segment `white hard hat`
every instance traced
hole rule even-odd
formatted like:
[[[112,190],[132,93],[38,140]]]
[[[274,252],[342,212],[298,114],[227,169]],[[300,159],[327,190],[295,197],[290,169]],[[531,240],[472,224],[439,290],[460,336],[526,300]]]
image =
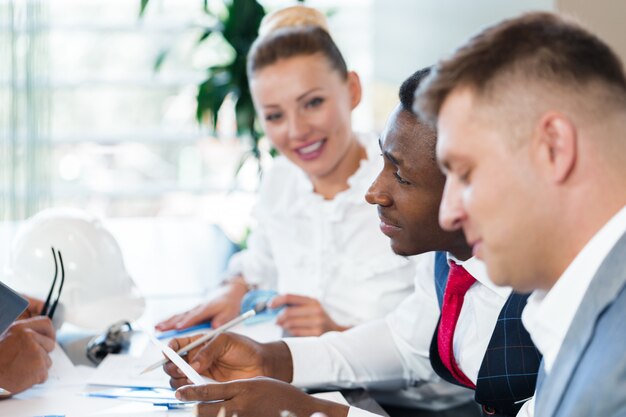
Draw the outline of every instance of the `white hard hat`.
[[[45,299],[51,286],[55,271],[55,265],[51,247],[61,252],[65,271],[65,281],[59,300],[65,307],[65,321],[88,329],[103,330],[116,321],[137,319],[144,312],[145,302],[125,268],[120,247],[112,235],[98,219],[81,210],[65,208],[45,209],[25,221],[20,227],[12,245],[7,279],[17,290],[40,298]]]

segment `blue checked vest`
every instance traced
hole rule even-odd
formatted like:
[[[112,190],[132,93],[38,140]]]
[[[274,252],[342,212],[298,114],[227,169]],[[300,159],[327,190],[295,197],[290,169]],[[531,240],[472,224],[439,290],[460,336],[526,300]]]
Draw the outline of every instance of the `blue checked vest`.
[[[483,413],[502,416],[515,416],[523,404],[515,402],[527,399],[534,395],[537,374],[541,360],[541,355],[534,345],[521,320],[521,314],[526,302],[528,295],[512,293],[507,300],[501,311],[478,374],[475,395],[476,402],[483,406]],[[435,286],[440,308],[443,302],[443,298],[448,276],[449,268],[445,252],[437,252],[435,259]],[[443,364],[439,356],[437,345],[437,329],[431,343],[430,358],[433,368],[441,378],[456,385],[460,385]]]

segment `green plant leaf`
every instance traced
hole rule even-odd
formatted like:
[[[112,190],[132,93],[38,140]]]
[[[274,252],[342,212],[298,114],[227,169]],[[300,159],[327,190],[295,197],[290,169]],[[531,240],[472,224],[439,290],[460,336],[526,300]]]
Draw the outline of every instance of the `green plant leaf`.
[[[154,63],[153,69],[155,72],[160,70],[162,65],[170,52],[168,48],[164,48],[158,53]]]
[[[199,123],[203,123],[207,115],[211,117],[212,128],[216,130],[218,112],[225,98],[232,89],[230,82],[230,76],[226,70],[222,67],[214,68],[209,78],[202,83],[199,87],[197,97],[196,117]]]
[[[258,33],[258,28],[262,19],[265,14],[263,7],[255,0],[232,0],[228,8],[228,16],[224,21],[223,37],[233,46],[233,48],[239,53],[245,56]]]
[[[257,36],[260,23],[265,14],[263,6],[256,0],[224,0],[227,14],[211,14],[218,19],[219,24],[214,27],[205,29],[199,38],[197,44],[204,42],[212,33],[221,32],[222,37],[234,49],[234,57],[231,63],[208,69],[208,78],[198,87],[196,118],[201,124],[209,116],[214,129],[217,125],[217,114],[225,98],[229,93],[233,93],[237,98],[235,109],[238,135],[248,135],[252,138],[253,146],[251,152],[254,156],[259,157],[258,141],[261,136],[258,129],[258,123],[249,88],[246,70],[246,60],[249,49]],[[210,14],[206,0],[204,0],[205,10]]]
[[[212,29],[205,29],[202,34],[198,39],[196,43],[200,43],[202,42],[210,36],[214,31],[214,29],[210,28]]]
[[[238,132],[245,134],[250,134],[254,139],[255,135],[255,121],[256,115],[252,99],[249,90],[246,90],[239,94],[235,107]]]
[[[252,156],[251,152],[244,152],[238,162],[235,169],[235,175],[238,175],[243,167],[246,161]]]
[[[209,23],[203,24],[201,34],[196,41],[196,45],[203,44],[213,33],[218,34],[233,48],[234,54],[233,60],[227,64],[207,68],[207,78],[199,84],[196,99],[196,118],[199,124],[208,123],[216,130],[218,112],[228,94],[233,93],[236,98],[235,110],[238,135],[248,135],[252,140],[252,148],[242,159],[241,164],[249,157],[260,157],[258,142],[261,137],[259,125],[248,84],[246,69],[246,60],[249,49],[257,36],[260,23],[265,14],[263,6],[256,0],[224,0],[224,9],[216,9],[214,2],[210,8],[208,0],[202,0],[203,12],[210,16]],[[163,49],[158,54],[154,63],[155,72],[160,70],[171,49]],[[140,17],[143,15],[150,0],[140,0]],[[214,25],[213,18],[217,21]]]
[[[149,2],[149,0],[140,0],[140,6],[139,15],[141,18],[144,14],[146,8]]]

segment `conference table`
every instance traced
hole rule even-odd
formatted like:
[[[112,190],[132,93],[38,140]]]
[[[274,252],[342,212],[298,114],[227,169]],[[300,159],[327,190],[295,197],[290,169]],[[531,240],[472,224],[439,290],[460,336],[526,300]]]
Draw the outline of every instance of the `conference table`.
[[[146,307],[143,314],[136,322],[142,326],[150,326],[162,319],[182,310],[192,307],[204,299],[209,292],[220,284],[230,256],[239,249],[226,237],[220,228],[209,222],[197,219],[173,218],[116,218],[103,220],[103,223],[120,245],[127,271],[146,300]],[[75,402],[84,407],[85,415],[68,413],[66,417],[75,416],[84,417],[90,415],[104,417],[121,417],[143,415],[154,417],[169,416],[185,417],[192,414],[190,410],[163,410],[143,404],[131,403],[77,396],[77,389],[65,388],[55,393],[53,399],[45,394],[26,395],[0,403],[0,416],[29,417],[39,416],[47,401],[66,403]],[[480,416],[477,407],[471,403],[444,411],[420,410],[395,406],[387,406],[383,409],[366,390],[342,390],[343,395],[351,404],[383,416],[400,417],[437,417],[460,416],[471,417]],[[96,332],[64,324],[59,333],[59,339],[64,350],[75,365],[93,366],[85,356],[85,344]],[[0,224],[0,268],[7,263],[11,239],[17,231],[17,225],[12,223]],[[252,335],[261,339],[271,340],[281,335],[275,334]],[[23,406],[18,402],[23,399]]]

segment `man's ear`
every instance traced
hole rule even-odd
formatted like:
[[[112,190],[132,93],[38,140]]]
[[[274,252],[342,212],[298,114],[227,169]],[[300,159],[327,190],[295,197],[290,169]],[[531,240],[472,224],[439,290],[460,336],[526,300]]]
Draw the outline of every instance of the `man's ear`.
[[[357,73],[353,71],[349,71],[347,77],[348,86],[350,95],[351,109],[355,109],[360,102],[362,97],[362,88],[361,84],[360,79]]]
[[[566,181],[574,168],[578,158],[578,133],[575,125],[569,118],[562,114],[557,112],[549,112],[542,117],[536,127],[534,140],[537,160],[541,166],[542,172],[552,181],[556,183],[562,183]]]

